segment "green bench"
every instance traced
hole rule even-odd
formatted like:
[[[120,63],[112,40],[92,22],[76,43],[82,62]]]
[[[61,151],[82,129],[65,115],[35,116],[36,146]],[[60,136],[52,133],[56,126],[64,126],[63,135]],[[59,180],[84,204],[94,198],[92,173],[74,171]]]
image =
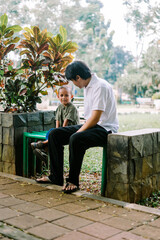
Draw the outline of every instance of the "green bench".
[[[47,131],[43,131],[39,132],[34,132],[28,133],[30,132],[24,132],[23,135],[23,175],[24,177],[28,177],[29,164],[28,155],[29,139],[33,139],[33,141],[41,140],[45,140],[46,135]],[[105,195],[105,191],[107,179],[107,146],[104,146],[103,149],[102,167],[101,187],[101,195],[103,196]],[[35,175],[36,173],[36,157],[33,153],[33,168]]]
[[[47,131],[36,132],[36,131],[34,132],[30,132],[32,133],[26,132],[24,132],[23,135],[23,175],[24,177],[28,177],[29,165],[28,155],[29,139],[32,139],[34,141],[41,140],[45,140]],[[35,174],[36,172],[36,157],[33,153],[33,168]]]

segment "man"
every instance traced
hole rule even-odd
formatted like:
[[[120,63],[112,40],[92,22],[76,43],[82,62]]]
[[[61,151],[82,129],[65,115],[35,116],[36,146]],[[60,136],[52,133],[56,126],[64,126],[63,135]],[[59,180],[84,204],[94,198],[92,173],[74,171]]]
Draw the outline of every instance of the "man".
[[[86,150],[91,147],[104,146],[107,142],[107,137],[109,133],[118,131],[118,123],[116,109],[116,105],[114,96],[112,88],[108,82],[104,80],[97,77],[96,74],[91,74],[90,70],[86,64],[80,61],[75,61],[68,65],[65,72],[66,78],[79,88],[84,88],[84,116],[86,120],[84,124],[58,128],[51,131],[48,138],[50,161],[51,173],[49,177],[40,178],[38,182],[50,182],[59,185],[63,185],[63,153],[64,147],[62,146],[69,144],[69,176],[66,180],[66,184],[63,188],[64,193],[71,193],[79,189],[79,176],[84,155]]]

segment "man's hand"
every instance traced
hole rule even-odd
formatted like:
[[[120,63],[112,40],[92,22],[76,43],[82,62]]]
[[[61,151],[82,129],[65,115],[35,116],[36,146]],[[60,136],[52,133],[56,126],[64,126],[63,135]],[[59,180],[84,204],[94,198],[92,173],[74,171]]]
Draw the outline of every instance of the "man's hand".
[[[83,125],[77,132],[81,132],[86,130],[90,128],[95,126],[99,121],[100,118],[103,111],[97,110],[93,110],[92,113],[91,117],[86,121]]]

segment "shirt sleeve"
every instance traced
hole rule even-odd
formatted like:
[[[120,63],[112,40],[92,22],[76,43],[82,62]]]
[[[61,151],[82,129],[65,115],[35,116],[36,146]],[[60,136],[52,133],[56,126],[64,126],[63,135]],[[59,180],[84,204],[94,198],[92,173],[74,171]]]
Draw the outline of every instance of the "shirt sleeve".
[[[102,86],[101,86],[99,87],[97,88],[99,89],[94,89],[92,99],[92,110],[98,110],[105,111],[108,99],[109,99],[109,93],[107,88]]]
[[[60,121],[61,113],[61,109],[59,105],[56,111],[55,119],[58,121]]]

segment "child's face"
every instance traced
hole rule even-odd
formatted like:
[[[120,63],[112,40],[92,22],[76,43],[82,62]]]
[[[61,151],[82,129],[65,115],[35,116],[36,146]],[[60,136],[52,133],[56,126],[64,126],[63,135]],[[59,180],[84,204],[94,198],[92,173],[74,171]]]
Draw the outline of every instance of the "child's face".
[[[59,94],[58,97],[62,105],[63,104],[65,107],[69,102],[70,104],[72,96],[70,92],[71,91],[66,90],[68,89],[63,88],[59,90]]]

